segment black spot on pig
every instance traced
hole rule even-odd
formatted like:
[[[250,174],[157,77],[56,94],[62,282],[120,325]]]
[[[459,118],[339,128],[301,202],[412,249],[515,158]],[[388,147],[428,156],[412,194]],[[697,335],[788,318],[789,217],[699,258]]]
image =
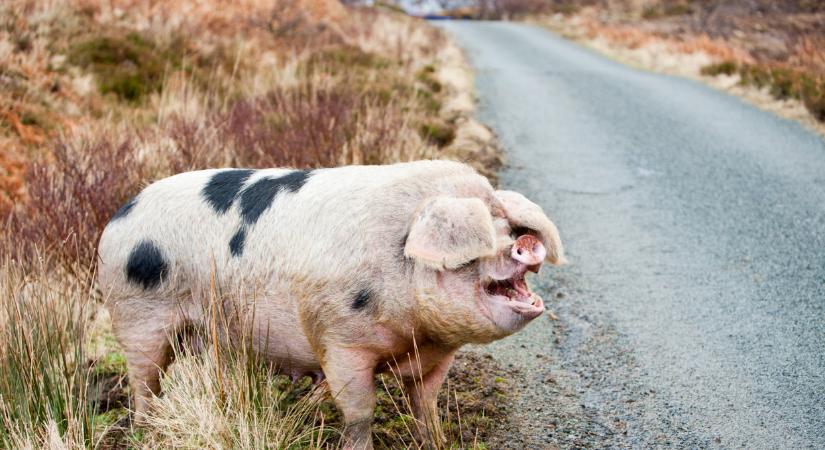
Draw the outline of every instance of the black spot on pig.
[[[128,215],[137,203],[137,197],[134,197],[118,209],[111,218],[109,222],[112,222],[125,217]]]
[[[254,224],[269,207],[277,194],[283,191],[296,192],[306,183],[311,173],[307,171],[298,170],[276,178],[268,177],[262,178],[246,188],[241,194],[240,204],[241,210],[241,215],[245,223],[250,224]]]
[[[373,294],[369,289],[361,289],[356,296],[352,304],[352,308],[357,311],[361,311],[365,309],[372,304]]]
[[[230,251],[233,256],[240,256],[243,252],[244,247],[245,243],[246,234],[246,230],[243,226],[234,234],[229,243]]]
[[[155,244],[148,240],[143,240],[136,245],[132,250],[127,260],[126,271],[127,279],[131,282],[141,286],[145,289],[150,289],[159,285],[162,279],[166,277],[168,270],[168,264],[164,259],[161,251]]]
[[[247,179],[255,172],[249,169],[231,169],[221,171],[212,176],[202,190],[202,194],[205,199],[219,215],[224,213],[230,208]]]

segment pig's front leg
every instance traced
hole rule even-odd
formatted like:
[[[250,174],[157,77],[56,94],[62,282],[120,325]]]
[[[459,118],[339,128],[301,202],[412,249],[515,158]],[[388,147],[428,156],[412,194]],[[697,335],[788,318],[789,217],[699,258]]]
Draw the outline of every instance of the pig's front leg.
[[[450,366],[454,359],[455,350],[440,356],[440,360],[428,373],[405,382],[406,389],[411,400],[414,417],[419,423],[419,437],[426,446],[428,441],[433,443],[437,448],[446,443],[446,438],[443,433],[437,406],[437,399],[438,393],[448,373]]]
[[[322,364],[330,392],[338,409],[344,416],[344,448],[356,450],[372,449],[371,426],[376,401],[374,381],[375,365],[375,356],[366,351],[347,347],[333,347],[326,349]]]

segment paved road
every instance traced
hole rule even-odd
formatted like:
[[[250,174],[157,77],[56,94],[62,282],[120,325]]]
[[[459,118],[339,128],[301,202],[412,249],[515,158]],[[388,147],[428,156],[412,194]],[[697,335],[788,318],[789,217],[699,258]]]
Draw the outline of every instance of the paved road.
[[[559,320],[540,319],[521,334],[487,347],[497,359],[520,370],[524,386],[518,411],[505,429],[510,447],[600,447],[825,448],[825,141],[801,126],[755,109],[739,100],[689,80],[642,72],[620,65],[535,27],[511,23],[454,22],[439,24],[454,34],[476,68],[481,118],[499,134],[510,165],[502,174],[502,185],[523,192],[542,205],[560,229],[572,264],[562,269],[547,271],[538,283]]]

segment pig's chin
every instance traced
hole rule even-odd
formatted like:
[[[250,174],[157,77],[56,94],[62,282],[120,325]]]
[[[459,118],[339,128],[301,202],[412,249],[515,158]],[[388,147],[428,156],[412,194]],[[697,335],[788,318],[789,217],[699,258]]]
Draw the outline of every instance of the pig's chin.
[[[487,308],[482,308],[482,312],[498,327],[506,331],[515,332],[526,324],[540,315],[544,310],[543,300],[536,294],[531,291],[525,280],[526,266],[520,266],[508,278],[496,280],[491,278],[482,283],[481,295],[483,305]]]

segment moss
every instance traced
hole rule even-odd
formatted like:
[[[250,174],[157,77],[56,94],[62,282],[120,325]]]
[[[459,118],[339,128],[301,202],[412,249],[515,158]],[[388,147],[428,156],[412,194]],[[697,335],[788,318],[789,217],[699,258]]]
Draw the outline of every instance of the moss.
[[[123,407],[115,408],[95,415],[92,419],[95,429],[100,432],[116,424],[125,417],[128,417],[129,411]]]
[[[125,356],[119,352],[114,351],[109,353],[108,353],[96,361],[94,365],[94,373],[97,375],[125,375],[127,372],[127,365]]]
[[[451,143],[455,138],[455,130],[453,126],[443,121],[429,121],[420,125],[419,130],[420,136],[430,142],[440,147],[445,147]]]

